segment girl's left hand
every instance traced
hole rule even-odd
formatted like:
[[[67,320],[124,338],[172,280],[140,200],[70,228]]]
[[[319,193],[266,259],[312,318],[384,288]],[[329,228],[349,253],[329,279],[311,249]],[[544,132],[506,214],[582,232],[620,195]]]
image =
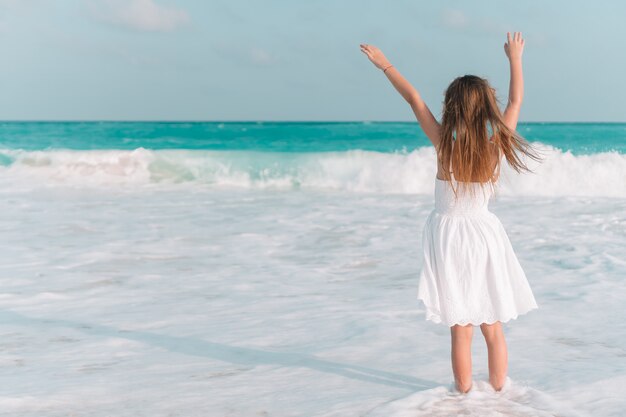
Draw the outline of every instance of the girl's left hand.
[[[360,44],[361,51],[365,53],[369,59],[377,68],[382,69],[391,64],[384,55],[380,49],[373,45],[364,44]]]

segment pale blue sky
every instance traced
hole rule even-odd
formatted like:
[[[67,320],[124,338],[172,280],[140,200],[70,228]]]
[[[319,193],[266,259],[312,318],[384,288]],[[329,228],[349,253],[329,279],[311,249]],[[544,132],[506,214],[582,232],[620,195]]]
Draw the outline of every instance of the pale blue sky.
[[[526,92],[521,119],[527,121],[626,121],[626,25],[626,1],[550,1],[434,1],[226,0],[0,0],[0,49],[2,53],[0,119],[129,120],[415,120],[409,108],[384,77],[359,50],[359,43],[377,44],[400,71],[416,86],[438,118],[444,89],[455,76],[471,73],[489,78],[504,102],[508,85],[508,65],[503,50],[506,30],[523,32],[526,42],[524,57]]]

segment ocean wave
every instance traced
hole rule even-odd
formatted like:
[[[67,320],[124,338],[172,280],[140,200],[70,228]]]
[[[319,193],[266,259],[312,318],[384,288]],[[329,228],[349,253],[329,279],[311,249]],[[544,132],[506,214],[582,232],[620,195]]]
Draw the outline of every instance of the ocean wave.
[[[332,190],[354,192],[417,194],[433,193],[436,162],[434,147],[423,147],[410,152],[387,153],[358,150],[338,152],[302,153],[239,151],[157,150],[139,148],[131,151],[119,150],[80,151],[70,150],[25,151],[8,149],[0,150],[0,176],[6,181],[17,186],[31,184],[90,186],[165,184],[197,184],[203,186],[295,190]],[[504,164],[499,190],[500,195],[584,196],[626,197],[626,155],[614,151],[587,155],[574,155],[546,145],[538,146],[545,158],[542,163],[527,161],[534,173],[517,174]]]

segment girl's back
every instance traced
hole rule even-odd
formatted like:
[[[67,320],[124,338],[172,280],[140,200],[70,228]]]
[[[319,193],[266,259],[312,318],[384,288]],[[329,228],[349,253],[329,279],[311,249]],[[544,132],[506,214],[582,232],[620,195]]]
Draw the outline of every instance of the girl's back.
[[[507,108],[500,113],[494,90],[485,79],[471,75],[456,78],[446,89],[442,121],[438,122],[417,91],[389,62],[378,48],[361,44],[362,50],[375,65],[383,71],[396,89],[410,105],[420,125],[437,150],[437,173],[435,177],[435,206],[425,222],[422,241],[422,266],[417,296],[425,305],[427,319],[451,327],[452,345],[452,362],[456,385],[460,391],[467,392],[471,387],[471,347],[472,325],[480,326],[489,349],[490,384],[498,391],[504,386],[507,369],[507,351],[500,323],[508,321],[537,307],[532,291],[500,221],[488,208],[489,200],[495,190],[503,159],[517,172],[528,171],[521,155],[540,160],[531,146],[515,132],[523,95],[523,83],[521,59],[524,42],[520,33],[508,34],[504,48],[510,64],[511,78]]]

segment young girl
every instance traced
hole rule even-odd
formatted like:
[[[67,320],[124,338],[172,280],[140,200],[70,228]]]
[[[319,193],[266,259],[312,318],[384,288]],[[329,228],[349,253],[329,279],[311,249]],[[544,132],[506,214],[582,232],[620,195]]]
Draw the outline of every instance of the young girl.
[[[480,326],[488,348],[489,381],[496,391],[502,390],[507,374],[507,349],[501,324],[538,307],[526,278],[504,229],[498,218],[488,210],[488,203],[498,179],[503,157],[516,172],[530,171],[519,156],[523,154],[535,160],[541,160],[530,145],[515,132],[523,96],[522,55],[524,43],[520,32],[508,34],[504,49],[510,64],[510,81],[508,102],[503,114],[498,107],[495,91],[485,79],[471,75],[456,78],[446,89],[442,121],[438,122],[415,89],[386,58],[378,47],[361,43],[361,50],[387,77],[396,89],[411,106],[421,127],[436,149],[438,166],[435,181],[435,208],[427,218],[423,232],[423,266],[420,276],[418,297],[426,306],[426,319],[451,327],[451,358],[456,388],[464,393],[472,389],[471,358],[471,343],[474,326]]]

